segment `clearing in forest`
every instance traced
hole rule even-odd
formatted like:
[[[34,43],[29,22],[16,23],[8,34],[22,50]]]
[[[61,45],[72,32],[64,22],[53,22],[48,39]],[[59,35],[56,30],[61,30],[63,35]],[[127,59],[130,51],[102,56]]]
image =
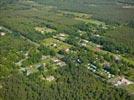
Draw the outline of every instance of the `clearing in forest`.
[[[71,48],[71,45],[68,44],[53,38],[49,38],[44,40],[43,39],[43,43],[44,45],[49,47],[53,49],[57,52],[61,50],[65,50]]]

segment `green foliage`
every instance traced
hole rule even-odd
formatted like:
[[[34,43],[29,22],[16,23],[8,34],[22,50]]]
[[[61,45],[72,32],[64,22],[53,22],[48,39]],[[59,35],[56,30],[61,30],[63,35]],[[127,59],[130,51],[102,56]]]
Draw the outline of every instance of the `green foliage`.
[[[1,62],[0,67],[0,78],[4,76],[8,76],[13,70],[16,70],[15,63],[15,62],[19,61],[19,60],[24,58],[24,54],[23,56],[22,51],[25,53],[32,45],[29,43],[28,42],[28,41],[17,35],[13,35],[15,34],[19,34],[17,33],[10,33],[6,32],[6,35],[1,37],[0,38],[0,64]]]
[[[48,100],[59,100],[63,99],[72,100],[76,99],[77,100],[90,100],[88,99],[95,100],[105,100],[113,98],[111,99],[114,100],[130,100],[129,96],[123,90],[119,89],[114,89],[108,85],[103,82],[100,81],[100,79],[94,76],[88,71],[83,67],[77,67],[73,65],[71,65],[69,66],[61,69],[56,73],[59,73],[59,77],[57,77],[57,81],[50,85],[46,85],[48,84],[44,82],[43,83],[39,80],[38,79],[36,75],[32,77],[36,77],[35,78],[29,79],[26,77],[22,75],[17,75],[11,76],[11,77],[4,80],[3,81],[3,87],[0,91],[0,95],[3,99],[8,100],[31,100],[31,99],[36,100],[42,99],[44,100],[44,98]]]
[[[107,71],[115,76],[124,75],[128,79],[133,81],[134,77],[133,71],[134,67],[134,63],[131,59],[134,57],[133,24],[133,9],[126,9],[122,7],[125,4],[132,5],[131,1],[124,2],[124,0],[120,0],[121,4],[117,6],[118,0],[1,0],[0,3],[0,46],[0,99],[5,100],[74,100],[131,100],[132,96],[129,94],[133,92],[133,86],[128,88],[124,89],[126,87],[119,88],[115,87],[107,82],[108,80],[107,75],[101,75],[100,72],[106,71],[105,66],[108,63],[110,66]],[[89,69],[91,65],[95,66],[97,72],[94,72]],[[54,80],[49,82],[46,77],[53,76]],[[48,32],[44,30],[48,28],[55,30],[54,32]],[[43,32],[36,30],[36,27],[44,28]],[[121,58],[117,61],[115,57],[119,53]],[[97,47],[98,45],[102,45],[102,48]],[[85,18],[88,16],[93,16],[90,18]],[[3,31],[6,35],[1,35]],[[60,66],[63,62],[64,66]],[[31,74],[26,74],[29,72]],[[55,36],[59,36],[58,38]]]
[[[57,53],[53,50],[43,45],[42,45],[38,48],[40,52],[44,55],[48,55],[55,56],[56,54]]]
[[[134,20],[130,20],[128,24],[128,26],[134,28]]]
[[[134,13],[133,9],[124,9],[122,6],[124,5],[117,5],[117,4],[119,0],[100,0],[102,1],[98,0],[48,0],[50,1],[46,0],[33,0],[42,4],[44,3],[46,5],[52,5],[58,7],[58,9],[73,11],[82,12],[92,14],[94,18],[102,20],[106,22],[107,23],[116,23],[114,22],[120,23],[124,22],[129,21],[129,20],[134,18],[134,14],[132,13]],[[132,2],[133,5],[133,1],[131,0],[129,1],[127,0],[128,4]],[[125,0],[121,0],[119,1],[123,1]]]

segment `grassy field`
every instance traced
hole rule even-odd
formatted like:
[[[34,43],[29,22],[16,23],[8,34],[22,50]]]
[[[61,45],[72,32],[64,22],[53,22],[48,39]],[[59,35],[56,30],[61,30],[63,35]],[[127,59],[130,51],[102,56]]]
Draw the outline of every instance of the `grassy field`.
[[[42,42],[44,45],[49,47],[53,49],[57,52],[61,50],[65,50],[71,48],[71,45],[68,44],[58,40],[52,38],[48,38],[48,39],[43,40],[43,42]]]
[[[41,34],[48,33],[56,32],[56,30],[50,28],[44,27],[35,27],[35,30],[38,32],[43,33]]]
[[[127,56],[129,57],[127,58],[134,59],[134,48],[133,50],[134,46],[134,38],[133,40],[134,34],[133,35],[134,29],[126,26],[120,26],[116,28],[116,29],[108,31],[103,35],[107,37],[111,40],[110,41],[116,42],[116,44],[120,44],[123,45],[130,50],[130,56],[129,54],[127,55],[127,54],[123,56]]]
[[[92,24],[105,26],[105,23],[97,20],[90,19],[78,18],[74,18],[77,20],[83,21],[83,22]]]
[[[134,85],[130,85],[126,87],[126,89],[132,96],[134,92]]]

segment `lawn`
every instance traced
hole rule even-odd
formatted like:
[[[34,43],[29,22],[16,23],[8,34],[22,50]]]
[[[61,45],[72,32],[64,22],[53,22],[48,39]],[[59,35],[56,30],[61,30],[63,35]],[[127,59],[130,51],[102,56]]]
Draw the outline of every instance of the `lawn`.
[[[56,30],[50,28],[44,27],[35,27],[35,29],[36,31],[41,33],[44,34],[45,32],[48,33],[56,32]]]
[[[42,42],[44,45],[49,47],[53,49],[57,52],[61,50],[65,50],[71,48],[72,46],[68,44],[53,38],[49,38],[42,41]]]
[[[126,90],[131,94],[133,94],[134,92],[134,84],[126,86]]]
[[[97,25],[101,25],[105,26],[105,23],[97,20],[91,19],[78,18],[75,18],[75,20],[84,21],[82,22],[89,23]]]

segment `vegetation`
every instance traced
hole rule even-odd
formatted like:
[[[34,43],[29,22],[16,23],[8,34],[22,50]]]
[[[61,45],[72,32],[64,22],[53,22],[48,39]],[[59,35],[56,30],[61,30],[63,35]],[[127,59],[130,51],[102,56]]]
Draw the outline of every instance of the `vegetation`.
[[[0,3],[0,100],[133,100],[134,88],[134,40],[134,28],[133,0],[60,0],[1,0]]]
[[[129,20],[134,18],[133,9],[126,9],[122,8],[123,5],[126,1],[126,0],[100,0],[102,1],[98,0],[76,0],[78,1],[72,0],[55,0],[57,1],[53,0],[33,0],[40,3],[44,3],[46,5],[52,5],[58,7],[59,9],[73,11],[82,12],[86,13],[93,14],[93,17],[97,19],[106,21],[108,23],[113,23],[117,22],[117,23],[129,21]],[[133,4],[133,1],[131,0],[127,0],[127,2],[128,3]],[[118,5],[118,1],[122,2],[124,3],[122,5]]]
[[[5,83],[3,83],[5,88],[0,90],[3,91],[0,95],[6,100],[12,100],[10,99],[18,100],[16,99],[24,100],[22,99],[26,100],[33,99],[33,100],[44,99],[44,98],[49,100],[70,99],[70,100],[77,99],[81,100],[82,99],[86,99],[86,100],[90,99],[97,100],[101,98],[101,100],[113,99],[114,100],[124,100],[128,99],[129,100],[130,98],[125,92],[125,91],[118,89],[111,89],[113,88],[99,81],[99,78],[94,78],[94,76],[83,67],[77,67],[70,65],[70,66],[60,69],[61,70],[56,72],[59,73],[59,77],[57,77],[57,81],[51,84],[47,85],[47,83],[43,82],[42,81],[38,79],[37,74],[30,76],[33,79],[30,79],[24,76],[20,75],[15,75],[12,77],[5,79]]]

